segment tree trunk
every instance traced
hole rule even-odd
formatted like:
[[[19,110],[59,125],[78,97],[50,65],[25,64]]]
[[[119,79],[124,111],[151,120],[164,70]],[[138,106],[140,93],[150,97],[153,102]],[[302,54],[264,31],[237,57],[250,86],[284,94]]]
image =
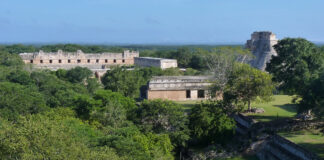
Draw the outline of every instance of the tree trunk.
[[[246,58],[246,56],[245,54],[241,61],[241,64],[243,64]]]
[[[251,105],[249,100],[248,103],[248,111],[251,111]]]
[[[311,115],[311,110],[310,108],[307,112],[307,115]]]

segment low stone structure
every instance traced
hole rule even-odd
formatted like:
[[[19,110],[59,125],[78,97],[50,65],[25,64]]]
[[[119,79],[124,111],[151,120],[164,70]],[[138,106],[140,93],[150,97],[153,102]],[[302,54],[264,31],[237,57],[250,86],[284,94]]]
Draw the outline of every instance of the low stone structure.
[[[250,138],[255,140],[250,147],[260,160],[319,160],[320,158],[316,155],[296,144],[279,135],[275,134],[268,134],[264,132],[276,132],[285,128],[291,128],[286,125],[292,125],[291,122],[286,122],[282,121],[277,124],[283,127],[279,127],[263,126],[266,124],[272,124],[275,122],[256,122],[251,118],[239,113],[232,115],[236,123],[236,132],[244,136],[248,135]],[[302,123],[310,123],[308,122],[297,121],[296,126],[303,126]],[[315,124],[321,126],[323,123],[317,123]]]
[[[205,99],[210,98],[208,91],[209,86],[213,84],[211,83],[212,77],[202,76],[201,76],[156,76],[151,79],[148,84],[147,95],[146,99],[165,99],[179,101],[190,100],[194,100]]]
[[[271,32],[266,31],[264,32],[255,32],[251,35],[251,39],[247,41],[246,46],[246,48],[250,49],[253,54],[256,57],[250,61],[250,64],[254,67],[264,71],[266,67],[266,63],[268,63],[271,59],[272,56],[277,56],[277,54],[274,48],[272,47],[278,43],[278,40],[276,39],[276,35]]]
[[[152,57],[135,57],[134,60],[135,65],[143,67],[158,67],[162,69],[171,68],[175,68],[179,65],[177,65],[177,60],[173,59],[156,58]]]
[[[134,65],[134,57],[139,57],[139,52],[126,50],[122,53],[84,53],[80,50],[74,53],[70,52],[64,52],[61,50],[57,50],[59,51],[54,53],[52,52],[45,52],[41,51],[34,53],[21,53],[19,54],[23,61],[27,64],[33,64],[36,68],[56,70],[59,69],[69,69],[73,68],[77,66],[86,67],[93,71],[104,70],[109,66],[114,65]]]
[[[253,113],[263,113],[266,111],[262,108],[254,108],[256,107],[252,108],[250,112]]]
[[[244,135],[248,133],[250,128],[252,127],[252,125],[256,123],[252,118],[242,115],[244,114],[239,113],[238,114],[234,114],[230,117],[233,117],[236,122],[236,132],[240,134]]]
[[[271,136],[264,141],[263,148],[257,153],[257,157],[261,160],[311,160],[319,160],[320,158],[316,155],[310,152],[290,141],[276,134]]]

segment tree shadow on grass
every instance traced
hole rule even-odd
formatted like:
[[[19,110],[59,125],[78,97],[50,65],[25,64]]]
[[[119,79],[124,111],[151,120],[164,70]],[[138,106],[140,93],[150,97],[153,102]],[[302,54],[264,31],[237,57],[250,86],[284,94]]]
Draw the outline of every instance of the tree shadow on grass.
[[[264,122],[271,121],[283,118],[284,117],[271,116],[267,116],[260,114],[258,115],[250,115],[248,116],[255,120],[259,122]]]
[[[257,114],[253,114],[247,115],[257,121],[270,121],[282,119],[287,119],[292,118],[292,114],[297,114],[297,108],[296,104],[290,104],[286,103],[288,104],[278,105],[273,105],[272,109],[273,108],[279,108],[285,111],[282,111],[278,110],[277,112],[273,111],[272,110],[272,114],[262,113]],[[266,110],[271,110],[271,107],[267,107]],[[262,108],[262,106],[259,107]]]
[[[295,104],[286,104],[282,105],[275,105],[273,106],[278,107],[282,109],[292,113],[296,113],[297,111],[297,105]]]
[[[290,119],[292,117],[290,117],[283,115],[277,114],[279,115],[273,115],[269,116],[269,115],[256,114],[255,115],[251,115],[247,116],[250,117],[255,120],[259,122],[270,122],[286,120]]]
[[[298,130],[300,131],[288,132],[282,132],[278,134],[293,142],[300,146],[308,151],[318,155],[319,156],[323,159],[324,159],[324,142],[322,138],[315,138],[312,136],[320,137],[324,136],[321,133],[314,130]]]
[[[298,143],[296,144],[307,150],[308,151],[309,151],[317,155],[321,158],[324,159],[324,142],[320,144],[304,143]]]

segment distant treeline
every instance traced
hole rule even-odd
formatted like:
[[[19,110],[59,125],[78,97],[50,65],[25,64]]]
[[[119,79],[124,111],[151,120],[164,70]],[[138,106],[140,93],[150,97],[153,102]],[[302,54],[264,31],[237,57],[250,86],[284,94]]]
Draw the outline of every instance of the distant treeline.
[[[27,52],[36,52],[40,50],[42,50],[46,52],[56,52],[60,49],[67,52],[76,52],[77,50],[81,50],[86,53],[93,53],[112,52],[123,52],[124,49],[121,47],[111,46],[107,46],[87,45],[70,44],[66,44],[46,45],[40,46],[28,45],[17,44],[13,45],[4,45],[0,46],[0,50],[15,54]]]
[[[209,50],[213,49],[213,48],[225,46],[226,45],[122,45],[118,46],[118,45],[114,46],[110,45],[90,45],[68,44],[64,44],[42,45],[28,45],[18,44],[15,44],[11,45],[0,45],[0,50],[4,50],[10,53],[36,52],[40,50],[42,50],[48,52],[55,52],[60,49],[67,52],[74,52],[78,50],[81,50],[86,53],[92,53],[113,52],[121,52],[126,49],[130,50],[147,51],[145,50],[158,51],[169,51],[173,50],[174,51],[180,48],[187,48],[191,50],[198,48]],[[236,46],[242,47],[242,45],[228,45],[226,46],[231,46],[238,47]]]

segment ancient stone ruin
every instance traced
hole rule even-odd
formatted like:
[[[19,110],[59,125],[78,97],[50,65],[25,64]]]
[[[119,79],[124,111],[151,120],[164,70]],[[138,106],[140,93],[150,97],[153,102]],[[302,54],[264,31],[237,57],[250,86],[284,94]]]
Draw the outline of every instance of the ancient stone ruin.
[[[271,122],[256,122],[250,117],[245,116],[241,113],[232,115],[235,121],[237,126],[236,130],[238,134],[247,136],[254,140],[250,147],[256,155],[260,160],[319,160],[320,158],[315,154],[305,149],[298,145],[279,135],[272,133],[282,130],[289,129],[287,130],[305,129],[306,127],[323,126],[323,123],[312,123],[311,122],[312,126],[308,126],[310,122],[299,121],[293,122],[285,121],[287,120],[275,122],[278,125],[275,125],[273,121]]]
[[[264,141],[262,145],[263,145],[262,149],[257,153],[257,157],[261,160],[273,160],[277,159],[282,160],[319,160],[320,158],[316,155],[310,152],[290,141],[276,134],[269,137]]]
[[[34,53],[21,53],[19,54],[23,61],[27,64],[34,64],[35,67],[40,68],[56,70],[57,69],[68,69],[76,67],[76,66],[87,67],[92,70],[93,69],[103,69],[110,65],[134,65],[134,57],[139,57],[139,52],[132,51],[126,50],[122,53],[83,53],[80,49],[76,52],[63,52],[61,49],[56,52],[45,52],[41,51]]]
[[[136,66],[145,67],[157,67],[163,69],[171,68],[175,68],[178,67],[177,62],[177,60],[175,59],[156,58],[154,58],[156,57],[135,57],[134,60],[134,62]]]
[[[246,48],[250,49],[252,53],[255,57],[250,62],[250,64],[254,67],[264,71],[266,67],[266,63],[268,63],[271,59],[272,56],[277,56],[277,54],[273,47],[279,41],[276,39],[276,35],[271,32],[266,31],[264,32],[255,32],[251,35],[251,39],[247,41],[246,46]]]
[[[148,84],[148,88],[146,98],[149,99],[165,99],[178,101],[181,100],[181,101],[188,100],[201,100],[209,98],[208,89],[212,84],[210,81],[213,77],[203,76],[155,76],[150,80]]]
[[[63,52],[61,49],[56,52],[43,52],[41,49],[39,52],[31,53],[21,53],[19,54],[23,61],[27,64],[33,64],[33,67],[39,69],[47,69],[51,70],[64,69],[71,69],[78,66],[83,67],[89,68],[94,74],[95,72],[96,77],[101,77],[106,71],[110,69],[110,66],[115,65],[134,65],[134,58],[139,56],[139,51],[132,51],[126,50],[122,53],[83,53],[80,49],[76,52]]]

